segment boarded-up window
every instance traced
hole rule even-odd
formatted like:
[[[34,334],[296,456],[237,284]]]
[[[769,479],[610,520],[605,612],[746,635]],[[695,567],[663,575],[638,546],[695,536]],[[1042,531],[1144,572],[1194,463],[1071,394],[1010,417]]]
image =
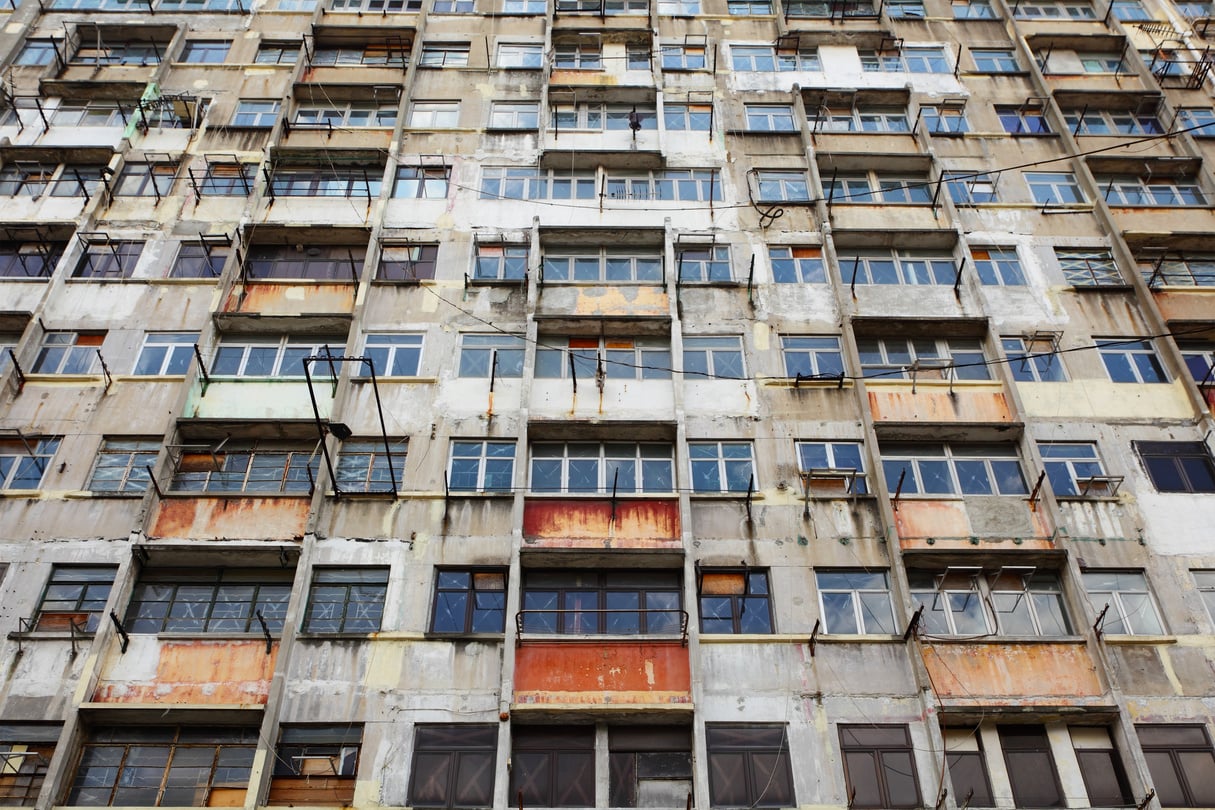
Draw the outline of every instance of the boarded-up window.
[[[665,808],[683,806],[692,790],[691,739],[690,729],[677,727],[628,726],[610,728],[609,733],[610,803],[613,807]]]
[[[796,805],[790,765],[789,747],[784,724],[755,725],[708,724],[706,730],[711,806],[716,807],[788,807]]]
[[[438,724],[416,726],[414,754],[408,803],[415,807],[458,808],[488,807],[492,805],[498,730],[491,724]]]
[[[512,771],[511,797],[522,793],[522,804],[526,807],[593,807],[595,803],[595,771],[594,728],[590,726],[570,727],[523,727],[513,729]]]

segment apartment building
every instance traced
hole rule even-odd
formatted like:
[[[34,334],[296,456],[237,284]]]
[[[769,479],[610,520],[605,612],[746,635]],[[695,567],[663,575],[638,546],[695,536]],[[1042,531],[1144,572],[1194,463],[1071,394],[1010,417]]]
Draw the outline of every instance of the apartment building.
[[[0,806],[543,808],[1215,808],[1215,470],[1211,442],[1215,378],[1215,6],[1205,0],[10,0],[0,19]]]

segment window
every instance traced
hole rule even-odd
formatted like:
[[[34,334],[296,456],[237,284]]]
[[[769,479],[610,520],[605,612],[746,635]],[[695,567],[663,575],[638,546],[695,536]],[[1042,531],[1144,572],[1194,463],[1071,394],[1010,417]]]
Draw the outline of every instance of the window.
[[[1124,57],[1118,53],[1085,53],[1080,56],[1081,65],[1084,72],[1092,74],[1117,74],[1124,71]],[[1172,67],[1177,63],[1166,62],[1167,67]]]
[[[1215,5],[1210,2],[1203,2],[1200,0],[1180,0],[1174,4],[1183,16],[1191,20],[1198,20],[1211,17],[1215,14]]]
[[[487,168],[482,168],[481,199],[543,200],[548,199],[568,200],[572,199],[593,200],[597,195],[597,183],[594,172],[583,172],[539,169],[535,168]]]
[[[302,629],[304,633],[371,633],[380,631],[388,580],[388,568],[318,568],[314,572]]]
[[[322,245],[302,243],[298,246],[270,245],[255,245],[249,248],[248,255],[242,274],[247,282],[270,281],[294,279],[331,280],[352,283],[359,274],[363,262],[365,250],[361,245]]]
[[[887,379],[941,379],[986,380],[991,378],[980,340],[961,338],[934,339],[930,338],[861,338],[857,341],[863,376]]]
[[[506,588],[507,573],[505,569],[437,569],[435,576],[435,591],[430,633],[457,634],[487,633],[502,634],[505,628]]]
[[[907,46],[899,50],[875,51],[859,50],[862,68],[866,72],[951,73],[948,58],[944,49],[940,47]]]
[[[601,49],[598,43],[554,43],[554,68],[560,69],[600,70],[603,68]]]
[[[910,124],[905,109],[898,107],[862,106],[860,107],[831,109],[823,107],[816,111],[814,119],[820,132],[859,132],[910,133]]]
[[[370,199],[381,195],[383,166],[342,166],[332,165],[325,168],[276,168],[271,175],[268,191],[270,197],[324,197],[337,198],[364,197]]]
[[[698,584],[700,631],[707,634],[769,634],[773,632],[768,571],[751,569],[737,570],[707,568],[698,571]]]
[[[537,102],[507,102],[496,101],[491,104],[489,128],[534,130],[539,128],[539,106]]]
[[[1085,442],[1038,442],[1038,448],[1053,491],[1057,497],[1073,497],[1087,495],[1109,495],[1110,483],[1106,480],[1096,481],[1106,477],[1095,443]]]
[[[785,6],[785,13],[788,18],[827,18],[831,19],[873,17],[877,16],[873,3],[868,0],[790,0]]]
[[[59,55],[55,40],[51,39],[28,39],[13,63],[19,66],[43,66],[50,65],[55,62]]]
[[[751,442],[709,442],[697,441],[688,444],[693,489],[696,493],[745,493],[756,489],[752,446]]]
[[[1145,577],[1143,571],[1096,570],[1090,569],[1082,573],[1083,584],[1094,611],[1099,614],[1108,606],[1100,625],[1101,631],[1108,635],[1160,635],[1165,632]]]
[[[216,64],[224,62],[231,46],[231,40],[188,40],[184,46],[178,61],[183,63],[198,64]]]
[[[671,357],[669,343],[664,339],[652,338],[543,336],[536,351],[535,374],[537,379],[566,379],[572,374],[583,380],[590,380],[601,374],[604,379],[637,380],[670,380]]]
[[[1069,0],[1023,0],[1016,7],[1016,18],[1034,20],[1046,19],[1067,20],[1092,20],[1097,18],[1091,3]]]
[[[161,60],[161,54],[167,43],[128,41],[118,41],[102,45],[101,40],[104,35],[102,29],[95,29],[96,45],[82,44],[71,58],[70,65],[108,65],[141,66],[158,65]]]
[[[666,129],[672,131],[698,131],[709,132],[713,118],[712,104],[672,103],[664,103],[663,107],[664,123]]]
[[[610,807],[655,807],[672,803],[674,797],[688,795],[692,790],[692,754],[691,733],[687,727],[622,725],[608,728],[609,801]]]
[[[503,334],[461,334],[461,340],[458,376],[469,378],[510,377],[515,378],[522,377],[524,354],[524,342],[522,337]]]
[[[1069,730],[1073,746],[1091,807],[1106,807],[1127,806],[1134,801],[1121,763],[1121,759],[1111,739],[1109,730],[1104,727],[1071,726]]]
[[[296,108],[292,121],[294,127],[328,129],[335,127],[366,128],[390,128],[395,125],[397,114],[397,105],[383,105],[353,102],[346,104],[332,102],[325,105],[301,105]]]
[[[188,446],[181,455],[172,482],[172,489],[179,492],[250,493],[273,494],[310,492],[315,470],[309,475],[309,467],[313,459],[314,446],[288,446],[269,443],[251,443],[231,442],[214,451],[208,446]]]
[[[689,378],[744,379],[743,353],[740,337],[686,337],[683,342],[683,373]]]
[[[826,283],[826,275],[821,249],[816,247],[770,246],[768,251],[775,283]]]
[[[1189,254],[1167,253],[1154,261],[1149,258],[1140,259],[1139,266],[1144,276],[1150,284],[1161,283],[1167,286],[1185,286],[1206,287],[1215,286],[1215,253],[1195,253]]]
[[[543,45],[538,43],[530,43],[512,44],[504,43],[498,45],[497,56],[497,68],[513,68],[536,69],[542,67],[543,59]]]
[[[836,175],[825,184],[829,204],[904,204],[927,205],[933,202],[933,183],[926,177],[901,177],[870,172],[851,174]]]
[[[471,492],[509,492],[513,490],[515,443],[511,441],[482,441],[452,440],[448,475],[449,488],[454,491]]]
[[[44,334],[39,352],[30,369],[32,373],[82,375],[95,373],[100,347],[105,337],[104,333],[83,333],[60,331],[49,331]]]
[[[292,800],[349,805],[353,803],[355,780],[358,769],[363,731],[362,724],[328,725],[293,725],[281,726],[278,745],[273,753],[274,764],[268,804],[290,804]]]
[[[796,807],[786,727],[782,724],[748,725],[716,723],[705,723],[711,808]]]
[[[1136,730],[1151,776],[1163,807],[1201,807],[1215,805],[1215,757],[1206,728],[1199,724],[1193,725],[1137,725]]]
[[[503,0],[503,5],[502,9],[503,13],[508,14],[536,15],[545,13],[546,9],[546,2],[543,0]]]
[[[409,119],[409,126],[415,128],[424,128],[437,129],[454,127],[458,125],[459,111],[459,101],[416,101],[412,103]]]
[[[950,780],[959,803],[977,807],[992,807],[996,806],[986,765],[979,728],[971,727],[960,729],[942,728],[944,738],[946,759]]]
[[[1112,381],[1126,383],[1168,383],[1168,377],[1155,351],[1151,340],[1119,339],[1097,339],[1096,344],[1101,358]]]
[[[808,378],[835,377],[843,374],[843,362],[838,337],[828,337],[782,336],[782,347],[786,378]]]
[[[956,205],[965,206],[998,202],[996,179],[984,172],[946,171],[943,175],[943,180],[950,194],[952,200]]]
[[[728,245],[707,245],[695,247],[677,247],[677,255],[678,277],[681,282],[707,283],[722,282],[731,282],[733,277],[730,259],[730,250]]]
[[[1160,492],[1198,493],[1215,492],[1215,466],[1204,442],[1146,442],[1140,441],[1133,444],[1154,487]]]
[[[0,776],[0,805],[34,807],[49,767],[61,729],[59,725],[32,723],[5,723],[0,726],[0,762],[4,763],[3,772]]]
[[[393,198],[442,199],[447,198],[450,173],[450,167],[398,166],[396,173],[396,180],[392,193]],[[378,180],[376,193],[378,193]]]
[[[1099,111],[1065,111],[1064,120],[1075,135],[1124,135],[1137,136],[1159,134],[1163,133],[1164,129],[1155,113],[1138,114],[1133,112]]]
[[[1111,8],[1115,17],[1120,20],[1125,21],[1148,21],[1152,19],[1150,15],[1139,0],[1113,0],[1111,4]]]
[[[416,724],[415,729],[414,750],[409,791],[409,804],[414,807],[441,808],[471,808],[492,806],[493,800],[498,728],[491,724]]]
[[[200,195],[231,196],[247,196],[252,190],[257,173],[258,165],[254,163],[229,163],[209,162],[203,179],[197,183],[197,190]]]
[[[119,102],[106,100],[91,100],[61,99],[58,105],[51,114],[50,119],[52,126],[82,127],[124,127],[124,115],[130,113],[123,110]]]
[[[1026,280],[1015,248],[989,248],[985,249],[972,249],[971,253],[982,284],[990,286],[1025,286]]]
[[[0,241],[0,278],[15,278],[19,279],[38,278],[50,278],[64,250],[64,243],[52,242],[34,242]]]
[[[1042,205],[1057,205],[1082,204],[1086,202],[1085,196],[1073,174],[1062,172],[1026,172],[1025,177],[1035,202]]]
[[[922,106],[919,110],[928,132],[932,134],[962,134],[970,131],[964,108],[949,106]]]
[[[263,42],[259,45],[255,58],[255,64],[295,64],[298,58],[300,46],[298,42],[293,43]]]
[[[1178,111],[1177,118],[1181,128],[1188,131],[1193,137],[1215,137],[1215,109],[1203,108],[1183,108]]]
[[[436,0],[432,8],[432,12],[438,14],[470,14],[474,12],[475,8],[475,4],[474,0]]]
[[[262,633],[259,615],[271,633],[282,633],[292,587],[293,571],[280,568],[264,568],[170,569],[144,568],[134,588],[124,624],[128,632],[136,634],[182,633],[231,634]]]
[[[385,244],[382,248],[376,278],[381,281],[410,281],[434,278],[437,261],[438,244],[402,245]]]
[[[828,570],[820,569],[815,572],[825,632],[831,634],[894,634],[898,631],[895,625],[887,571],[883,570]]]
[[[642,42],[626,42],[626,70],[631,71],[637,70],[648,71],[652,70],[652,56],[650,44],[648,40]],[[617,4],[629,6],[634,13],[647,14],[649,9],[648,0],[604,0],[608,14],[613,14],[612,5]]]
[[[1074,287],[1124,286],[1125,282],[1118,269],[1117,264],[1110,250],[1101,248],[1061,248],[1055,247],[1055,254],[1067,282]]]
[[[400,489],[407,455],[408,439],[380,439],[343,440],[338,457],[335,488],[343,493],[392,493],[395,478],[396,487]]]
[[[518,281],[526,277],[529,257],[529,246],[525,244],[519,245],[477,243],[473,278],[482,281]]]
[[[1206,206],[1206,196],[1196,181],[1179,178],[1155,177],[1114,176],[1095,178],[1099,186],[1104,189],[1104,199],[1113,206]]]
[[[91,729],[81,751],[79,762],[69,791],[67,803],[79,806],[153,806],[178,807],[229,804],[242,800],[246,792],[258,739],[257,727],[214,727],[136,726],[107,724]]]
[[[364,43],[341,46],[331,45],[321,45],[315,49],[310,60],[311,66],[393,66],[403,68],[407,65],[409,52],[401,44],[393,42]]]
[[[155,196],[158,200],[169,193],[176,178],[177,163],[128,163],[123,167],[114,189],[115,196]]]
[[[105,439],[101,444],[88,486],[90,491],[110,494],[127,493],[142,493],[147,490],[149,481],[148,468],[154,465],[160,448],[160,440],[139,440]]]
[[[1028,493],[1015,447],[1011,445],[957,445],[888,443],[882,447],[882,461],[886,484],[890,492],[898,491],[901,478],[901,495],[1022,495]]]
[[[996,105],[995,110],[1005,132],[1015,135],[1033,135],[1050,134],[1051,130],[1047,120],[1045,111],[1042,107],[1016,106],[1008,106]]]
[[[274,126],[279,114],[280,102],[276,100],[251,100],[245,99],[239,101],[230,126],[237,127],[260,128],[270,128]]]
[[[729,0],[728,5],[728,14],[735,16],[761,16],[773,14],[772,5],[770,0]]]
[[[1008,367],[1014,379],[1019,382],[1061,382],[1067,380],[1061,358],[1056,354],[1057,350],[1053,339],[1037,339],[1031,338],[1003,338],[1001,342],[1008,359]]]
[[[1064,806],[1064,800],[1049,741],[1044,727],[1040,725],[996,725],[1016,806],[1031,808]]]
[[[55,172],[55,166],[43,166],[35,164],[18,164],[3,167],[0,171],[0,194],[7,196],[27,196],[33,198],[41,196],[45,191]]]
[[[792,107],[788,105],[770,105],[746,104],[745,110],[746,127],[748,131],[759,132],[796,132],[797,128]]]
[[[365,341],[363,354],[373,361],[376,374],[381,377],[390,376],[410,377],[418,375],[423,341],[423,336],[418,334],[384,333],[374,333],[368,335]]]
[[[130,278],[143,250],[144,242],[129,240],[107,240],[100,242],[88,242],[76,266],[73,277],[78,278],[105,279]]]
[[[614,442],[610,443],[571,442],[567,443],[534,443],[531,448],[531,491],[537,493],[666,493],[674,491],[674,452],[670,444]]]
[[[1067,636],[1071,631],[1064,608],[1061,587],[1056,573],[1036,571],[1032,568],[1005,567],[990,573],[977,569],[962,568],[946,569],[943,573],[917,570],[908,574],[913,600],[924,608],[923,619],[925,631],[934,635],[983,636],[993,634],[1044,637]]]
[[[859,251],[851,255],[840,254],[839,261],[842,281],[847,284],[858,283],[864,285],[953,285],[958,275],[958,269],[952,257],[927,254],[921,252],[878,250],[874,251]]]
[[[252,336],[238,340],[234,337],[221,342],[215,351],[211,374],[224,377],[279,378],[305,378],[304,359],[313,356],[341,356],[344,342],[340,338],[334,345],[322,338],[295,337],[291,336],[261,338]],[[328,363],[318,362],[309,369],[313,376],[329,374]]]
[[[519,726],[512,729],[511,780],[510,795],[517,796],[521,793],[526,807],[593,807],[595,803],[595,730],[594,726]],[[487,768],[492,772],[492,762]]]
[[[639,246],[625,249],[613,248],[565,248],[555,247],[545,250],[542,262],[543,281],[548,282],[649,283],[662,281],[662,254],[656,249],[648,251]]]
[[[733,71],[738,72],[772,72],[821,71],[822,67],[817,48],[779,48],[767,45],[731,45],[730,49]]]
[[[83,625],[87,632],[94,632],[99,625],[117,570],[116,566],[68,566],[54,565],[38,606],[35,627],[39,630],[53,630],[70,631],[75,626]]]
[[[700,0],[657,0],[658,4],[658,14],[666,16],[689,16],[696,15],[701,13],[700,4]]]
[[[817,495],[842,491],[849,494],[867,494],[865,465],[860,442],[838,441],[802,441],[796,443],[799,472],[809,477],[811,490],[819,489]]]
[[[1014,73],[1019,72],[1015,51],[1011,48],[993,48],[991,49],[971,49],[971,56],[979,73]]]
[[[680,572],[676,570],[649,569],[642,571],[621,570],[593,571],[533,569],[524,572],[522,600],[522,631],[530,633],[568,635],[623,635],[680,634],[684,629],[681,595]]]
[[[756,170],[756,180],[760,202],[810,202],[809,185],[804,171]]]
[[[885,4],[885,10],[889,17],[896,19],[901,18],[923,18],[925,15],[923,0],[891,0]]]
[[[181,243],[169,274],[169,278],[218,278],[222,273],[230,248],[225,244],[214,245],[206,241]]]
[[[1181,351],[1183,360],[1192,379],[1199,384],[1199,388],[1204,391],[1211,384],[1212,370],[1215,366],[1215,344],[1205,341],[1189,341],[1177,340],[1178,347]]]
[[[38,438],[28,437],[24,439],[0,439],[0,490],[30,490],[39,489],[46,471],[60,443],[60,438]]]
[[[607,175],[604,184],[606,198],[614,200],[645,201],[670,201],[695,202],[718,201],[722,199],[721,179],[717,170],[709,169],[668,169],[635,175]],[[591,185],[591,197],[595,196]]]
[[[582,102],[575,104],[553,104],[553,129],[557,131],[574,130],[585,130],[599,132],[627,132],[637,125],[640,131],[655,130],[658,125],[656,108],[649,106],[637,107],[637,104],[610,104]]]
[[[691,71],[704,69],[706,65],[705,47],[701,45],[687,45],[667,44],[661,46],[660,52],[662,69],[668,71]]]

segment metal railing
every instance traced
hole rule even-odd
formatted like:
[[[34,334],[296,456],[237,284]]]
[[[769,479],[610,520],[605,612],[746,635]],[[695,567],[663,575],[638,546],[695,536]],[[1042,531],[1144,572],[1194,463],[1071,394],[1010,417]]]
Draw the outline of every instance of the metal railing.
[[[521,644],[524,633],[554,636],[585,636],[627,638],[678,634],[681,644],[687,645],[688,635],[689,615],[685,610],[661,608],[612,609],[524,609],[516,613],[516,645]],[[622,626],[620,621],[613,622],[613,616],[622,619],[632,616],[635,620]],[[660,617],[653,620],[650,616]],[[538,621],[537,617],[546,617]]]

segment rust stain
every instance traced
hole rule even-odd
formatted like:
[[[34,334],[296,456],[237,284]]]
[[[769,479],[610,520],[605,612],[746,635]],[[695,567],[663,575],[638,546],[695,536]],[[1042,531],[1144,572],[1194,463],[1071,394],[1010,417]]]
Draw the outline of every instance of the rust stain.
[[[870,407],[875,421],[910,422],[914,421],[1007,423],[1013,420],[1004,392],[995,391],[977,391],[956,389],[952,396],[946,391],[925,390],[921,388],[913,395],[909,387],[905,390],[872,390],[868,392]]]
[[[619,84],[615,77],[606,73],[595,73],[584,70],[552,70],[549,84],[577,85],[588,86],[613,86]]]
[[[923,644],[922,655],[936,692],[943,697],[956,699],[977,698],[1036,700],[1047,698],[1056,703],[1060,697],[1098,697],[1102,692],[1095,665],[1083,643],[1023,643],[995,645],[956,643]]]
[[[159,656],[154,677],[150,680],[123,679],[121,671],[125,659],[118,657],[99,682],[93,700],[99,702],[133,703],[264,704],[267,700],[278,649],[276,642],[267,656],[264,641],[192,641],[165,642],[159,645]]]
[[[896,527],[900,537],[918,538],[923,537],[953,537],[969,535],[971,529],[964,502],[958,501],[912,500],[900,500],[895,517]]]
[[[562,547],[647,548],[679,547],[680,534],[678,502],[674,500],[618,500],[613,521],[611,502],[606,500],[541,500],[529,499],[524,507],[523,532],[526,539],[541,546]]]
[[[529,643],[518,648],[515,661],[515,701],[521,703],[537,703],[658,704],[691,702],[689,650],[678,642],[612,642],[593,645],[572,644],[568,642]]]
[[[225,312],[254,312],[271,315],[297,315],[301,313],[352,313],[354,304],[350,284],[300,285],[296,284],[254,283],[233,288],[221,310]]]
[[[225,538],[232,539],[282,539],[302,536],[309,507],[308,498],[258,497],[199,497],[195,498],[173,498],[159,501],[150,533],[156,537],[183,537],[203,539]]]
[[[659,317],[665,316],[669,311],[669,296],[659,290],[651,290],[645,287],[629,288],[618,288],[608,285],[579,293],[575,305],[575,314],[583,316],[627,316],[640,317],[644,316]]]

